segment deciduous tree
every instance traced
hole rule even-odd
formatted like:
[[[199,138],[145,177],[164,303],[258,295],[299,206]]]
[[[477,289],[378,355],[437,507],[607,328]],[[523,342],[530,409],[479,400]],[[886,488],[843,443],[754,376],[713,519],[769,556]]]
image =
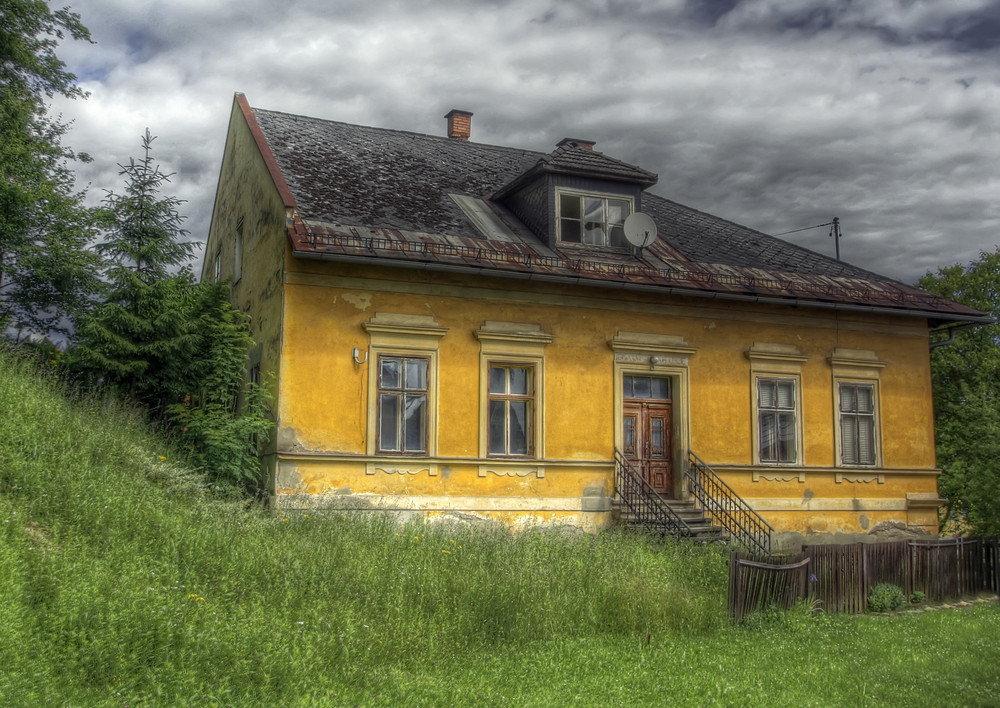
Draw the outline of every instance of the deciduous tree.
[[[932,353],[932,366],[938,463],[943,471],[939,484],[941,494],[949,500],[946,518],[963,519],[976,534],[1000,535],[1000,324],[957,330],[953,344],[935,348]],[[925,275],[918,283],[921,288],[976,308],[1000,319],[1000,248],[996,251],[981,253],[979,259],[967,265],[956,264]]]
[[[77,15],[66,9],[51,11],[45,3],[37,0],[3,0],[0,4],[0,330],[7,325],[39,331],[62,330],[67,316],[89,302],[89,295],[98,285],[95,274],[97,255],[86,248],[94,232],[94,211],[83,206],[83,193],[74,190],[74,176],[68,165],[73,159],[90,159],[85,155],[77,155],[60,143],[68,126],[49,117],[46,101],[57,94],[72,98],[85,96],[73,76],[54,52],[58,41],[66,36],[89,42],[89,34]]]

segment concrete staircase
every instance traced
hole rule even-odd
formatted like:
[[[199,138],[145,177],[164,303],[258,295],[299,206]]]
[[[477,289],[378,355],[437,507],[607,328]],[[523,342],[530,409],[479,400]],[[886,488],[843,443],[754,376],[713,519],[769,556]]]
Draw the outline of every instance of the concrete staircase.
[[[703,542],[723,542],[728,540],[728,533],[722,528],[712,524],[711,519],[707,517],[694,501],[686,500],[665,500],[668,506],[687,524],[691,531],[691,539]],[[615,506],[616,515],[620,522],[627,526],[655,533],[669,533],[668,529],[660,529],[650,522],[641,522],[626,508],[616,501]]]

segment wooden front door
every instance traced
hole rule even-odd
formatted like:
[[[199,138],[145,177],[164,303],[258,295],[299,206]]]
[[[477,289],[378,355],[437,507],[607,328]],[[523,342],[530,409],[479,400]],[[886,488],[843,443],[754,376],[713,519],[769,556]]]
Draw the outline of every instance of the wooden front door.
[[[672,454],[671,438],[672,432],[671,402],[667,400],[646,400],[624,399],[623,404],[623,454],[638,467],[649,484],[659,493],[668,498],[673,497]]]

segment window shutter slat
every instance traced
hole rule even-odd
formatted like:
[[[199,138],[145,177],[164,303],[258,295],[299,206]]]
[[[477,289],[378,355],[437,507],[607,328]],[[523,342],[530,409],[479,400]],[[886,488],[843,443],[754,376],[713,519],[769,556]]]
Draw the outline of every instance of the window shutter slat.
[[[773,408],[775,405],[776,399],[774,382],[761,380],[759,383],[759,406],[762,408]]]
[[[777,385],[777,407],[782,408],[793,408],[794,404],[794,384],[790,381],[780,381]]]

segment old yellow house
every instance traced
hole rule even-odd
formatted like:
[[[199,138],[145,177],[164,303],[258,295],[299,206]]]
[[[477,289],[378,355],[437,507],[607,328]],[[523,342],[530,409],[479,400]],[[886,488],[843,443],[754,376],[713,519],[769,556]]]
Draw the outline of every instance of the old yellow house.
[[[447,138],[373,128],[255,109],[238,93],[231,116],[202,277],[231,281],[233,302],[251,315],[254,340],[250,376],[274,372],[276,433],[261,457],[275,505],[288,509],[336,508],[500,519],[513,525],[570,524],[596,531],[622,519],[657,524],[681,536],[700,531],[699,510],[738,536],[776,533],[864,533],[890,526],[936,531],[938,499],[929,362],[929,334],[936,329],[984,320],[982,313],[651,194],[656,175],[599,153],[591,142],[566,138],[547,154],[471,142],[469,112],[448,113]]]

